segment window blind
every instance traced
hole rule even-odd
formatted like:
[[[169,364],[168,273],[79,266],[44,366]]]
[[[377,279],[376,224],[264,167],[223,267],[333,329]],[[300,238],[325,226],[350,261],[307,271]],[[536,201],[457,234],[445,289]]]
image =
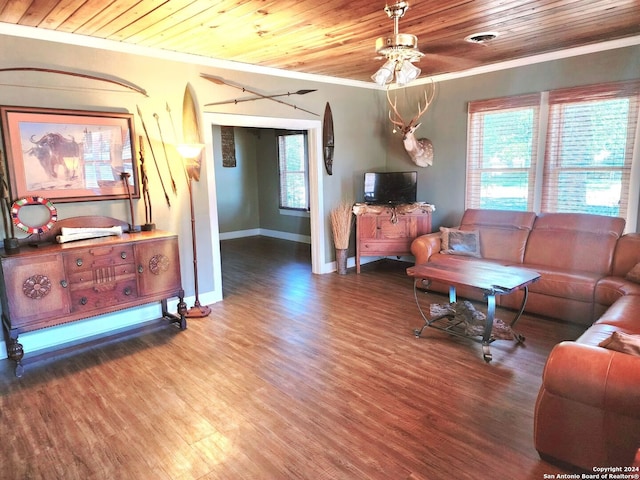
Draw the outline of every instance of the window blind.
[[[640,82],[625,82],[613,84],[603,84],[552,91],[549,95],[549,119],[545,155],[542,201],[542,212],[577,212],[626,217],[628,207],[633,149],[638,119],[638,100]]]
[[[285,208],[303,210],[308,210],[309,206],[308,191],[308,158],[307,149],[306,132],[288,132],[277,136],[278,142],[279,173],[280,181],[280,208]]]
[[[640,101],[640,80],[576,87],[537,94],[482,101],[469,102],[469,115],[467,163],[466,207],[523,210],[533,210],[541,212],[578,212],[623,217],[633,227],[636,223],[636,202],[637,185],[631,185],[632,179],[640,175],[636,170],[640,165],[631,165],[640,156],[634,150],[638,132]]]
[[[515,97],[469,102],[469,115],[466,184],[466,198],[465,203],[467,208],[486,208],[516,210],[532,210],[534,193],[537,158],[538,129],[541,94],[534,94]]]

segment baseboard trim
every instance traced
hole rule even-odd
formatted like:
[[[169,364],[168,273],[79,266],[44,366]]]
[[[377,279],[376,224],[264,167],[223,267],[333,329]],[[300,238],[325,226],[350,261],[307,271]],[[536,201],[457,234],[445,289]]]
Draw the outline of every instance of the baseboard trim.
[[[70,343],[78,343],[101,336],[106,337],[119,331],[137,327],[162,317],[161,304],[157,302],[116,312],[89,318],[57,326],[25,333],[20,335],[18,340],[23,346],[26,355],[57,348]],[[209,292],[199,295],[201,304],[209,305],[221,300],[216,293]],[[178,299],[170,299],[167,303],[168,312],[177,312]],[[7,359],[6,343],[4,339],[0,341],[0,359]],[[184,299],[188,307],[192,306],[196,298],[192,296]]]
[[[280,239],[298,242],[299,243],[311,244],[311,236],[303,235],[287,232],[259,228],[257,229],[252,229],[221,233],[219,234],[220,240],[227,240],[255,236],[263,236]]]

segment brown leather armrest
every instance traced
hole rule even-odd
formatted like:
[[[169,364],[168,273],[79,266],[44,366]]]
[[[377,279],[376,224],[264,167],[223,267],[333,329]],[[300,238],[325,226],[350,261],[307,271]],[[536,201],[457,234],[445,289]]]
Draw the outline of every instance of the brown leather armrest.
[[[640,418],[640,369],[640,357],[610,350],[600,347],[571,342],[562,342],[553,349],[547,361],[543,375],[543,387],[552,394],[606,410],[632,417]]]
[[[411,247],[411,251],[416,260],[415,263],[418,264],[426,263],[433,254],[440,251],[441,234],[437,232],[420,236],[413,240]]]

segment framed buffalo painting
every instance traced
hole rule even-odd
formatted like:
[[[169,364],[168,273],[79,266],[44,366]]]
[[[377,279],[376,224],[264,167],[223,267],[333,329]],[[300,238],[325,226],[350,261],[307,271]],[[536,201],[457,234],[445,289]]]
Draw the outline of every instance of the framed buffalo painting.
[[[138,169],[134,146],[133,114],[24,107],[2,106],[0,112],[11,192],[13,199],[32,196],[47,198],[56,202],[71,202],[128,198],[129,194],[134,198],[139,198]]]

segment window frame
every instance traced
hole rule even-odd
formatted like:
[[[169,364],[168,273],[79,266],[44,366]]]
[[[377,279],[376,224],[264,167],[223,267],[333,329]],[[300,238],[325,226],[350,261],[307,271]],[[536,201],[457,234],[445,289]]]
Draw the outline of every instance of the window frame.
[[[484,125],[485,115],[517,108],[533,108],[538,110],[538,118],[533,121],[533,141],[530,166],[526,167],[529,171],[529,177],[533,183],[528,185],[527,210],[541,212],[564,211],[553,204],[553,199],[560,190],[554,182],[554,175],[560,172],[574,170],[597,174],[597,172],[620,172],[622,183],[619,213],[615,215],[626,219],[628,228],[634,230],[637,222],[638,206],[633,200],[639,197],[640,184],[639,159],[640,153],[640,81],[628,81],[575,87],[533,94],[486,100],[472,101],[468,104],[467,161],[465,197],[465,208],[491,208],[480,206],[482,195],[482,172],[499,170],[482,168],[482,142],[485,138],[481,130]],[[558,110],[574,104],[622,98],[629,98],[628,127],[625,149],[624,165],[619,166],[611,165],[604,166],[595,164],[576,166],[566,166],[562,169],[554,169],[556,161],[555,154],[560,144],[557,142],[558,131],[553,123]]]
[[[278,205],[280,210],[288,212],[310,212],[309,179],[309,156],[308,133],[306,130],[276,130],[276,143],[278,163]],[[303,138],[304,157],[303,166],[304,170],[291,171],[286,169],[283,172],[283,160],[281,154],[281,137],[302,136]],[[287,205],[283,203],[284,196],[283,187],[286,183],[289,176],[302,174],[304,178],[305,207],[298,207]],[[286,168],[286,158],[284,165]]]
[[[541,94],[527,95],[473,102],[469,102],[469,118],[467,138],[467,156],[465,208],[479,208],[482,196],[482,187],[481,178],[484,173],[511,173],[516,171],[528,172],[528,184],[527,209],[532,210],[534,206],[535,175],[537,170],[538,160],[538,152],[537,145],[539,136],[540,100]],[[532,130],[532,146],[528,167],[505,167],[501,168],[489,167],[483,167],[483,143],[474,144],[472,140],[482,140],[484,128],[484,115],[509,110],[522,110],[525,109],[533,109]],[[480,188],[475,187],[480,184]]]

